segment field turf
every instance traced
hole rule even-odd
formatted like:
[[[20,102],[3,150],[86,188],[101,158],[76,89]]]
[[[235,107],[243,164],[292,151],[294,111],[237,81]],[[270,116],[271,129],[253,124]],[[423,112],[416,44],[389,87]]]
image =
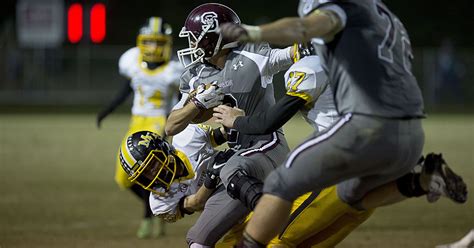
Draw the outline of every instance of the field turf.
[[[186,247],[184,236],[198,214],[168,226],[168,235],[163,239],[140,240],[134,236],[142,214],[142,207],[131,193],[118,189],[113,180],[116,151],[128,124],[128,115],[113,115],[104,122],[101,131],[95,127],[95,115],[89,114],[0,114],[0,248],[17,247]],[[412,199],[396,205],[378,209],[372,217],[337,247],[429,247],[457,240],[474,227],[474,200],[471,194],[468,202],[462,206],[443,199],[435,204],[428,204],[424,198]],[[474,116],[459,115],[447,116],[432,115],[424,123],[426,138],[425,152],[442,152],[451,167],[462,175],[469,186],[470,193],[474,192]],[[292,148],[311,131],[301,118],[294,118],[285,128],[287,138]]]

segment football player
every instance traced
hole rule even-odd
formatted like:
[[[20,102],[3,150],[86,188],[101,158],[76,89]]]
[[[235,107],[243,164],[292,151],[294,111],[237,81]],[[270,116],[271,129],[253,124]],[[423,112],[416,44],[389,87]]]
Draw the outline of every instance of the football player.
[[[152,213],[167,222],[174,222],[182,218],[186,214],[190,214],[203,208],[204,204],[219,183],[218,173],[227,158],[233,154],[233,150],[218,151],[213,148],[225,141],[225,136],[219,128],[213,129],[209,126],[192,124],[187,126],[183,131],[173,137],[172,146],[156,133],[149,131],[139,131],[128,136],[122,143],[119,156],[122,168],[130,181],[140,186],[145,190],[152,192],[149,196]],[[221,165],[214,170],[212,166],[207,169],[208,164],[215,165]]]
[[[208,3],[199,6],[192,10],[186,20],[180,36],[189,39],[189,48],[178,51],[178,55],[187,68],[181,77],[180,88],[183,98],[174,108],[170,114],[165,128],[167,135],[174,135],[180,132],[201,113],[222,103],[225,94],[233,100],[233,105],[243,109],[248,113],[264,111],[275,103],[272,81],[272,76],[281,70],[286,69],[291,65],[297,51],[291,47],[284,49],[271,49],[267,43],[240,43],[234,40],[223,38],[218,32],[220,25],[227,23],[241,24],[237,14],[230,8],[221,4],[213,3]],[[255,192],[236,192],[234,186],[238,186],[242,189],[251,189],[253,184],[261,184],[266,175],[282,162],[289,150],[281,129],[270,134],[260,135],[242,135],[231,129],[226,131],[229,146],[239,150],[227,162],[220,172],[220,177],[227,191],[218,191],[209,198],[202,213],[193,227],[188,231],[187,240],[191,247],[212,246],[233,226],[243,219],[250,211],[248,207],[255,204]],[[196,89],[197,93],[188,101],[189,94]],[[217,82],[208,88],[199,85]]]
[[[148,130],[163,134],[166,117],[172,105],[171,101],[172,97],[178,90],[179,77],[183,70],[179,62],[170,60],[172,48],[172,28],[160,17],[150,17],[140,29],[137,38],[137,46],[127,50],[119,59],[119,73],[126,78],[121,90],[112,102],[97,115],[97,125],[99,129],[103,119],[125,101],[130,94],[134,93],[131,119],[126,137],[130,134],[140,130]],[[138,238],[147,238],[153,236],[164,235],[165,231],[163,222],[153,224],[152,214],[148,202],[148,193],[139,186],[129,181],[127,176],[121,168],[119,161],[116,162],[115,179],[120,188],[130,190],[141,199],[144,205],[144,216],[137,233]],[[154,231],[152,225],[156,226]]]
[[[224,105],[216,106],[214,115],[217,119],[216,121],[230,128],[234,128],[241,133],[260,134],[274,131],[279,128],[300,110],[306,120],[314,129],[316,134],[322,132],[338,119],[338,115],[335,109],[332,92],[328,85],[327,77],[320,65],[319,56],[308,56],[295,63],[285,74],[286,90],[286,95],[273,106],[267,112],[246,116],[242,110]],[[290,220],[280,234],[270,242],[269,247],[278,244],[284,244],[289,247],[295,247],[301,245],[305,247],[333,247],[343,240],[347,235],[370,216],[373,210],[364,210],[358,211],[340,200],[337,194],[336,187],[332,186],[319,192],[308,193],[296,199],[291,210]],[[395,187],[407,197],[419,197],[428,194],[427,186],[433,177],[431,168],[441,161],[442,157],[431,153],[427,156],[422,173],[408,173],[390,184],[376,189],[364,197],[363,201],[369,202],[378,197],[377,195],[385,193],[386,187]],[[241,236],[242,226],[236,226],[231,233],[224,238],[224,245],[234,244],[237,238]]]
[[[285,18],[259,27],[230,24],[221,26],[221,32],[226,38],[244,41],[267,41],[277,44],[287,44],[312,41],[319,55],[334,93],[337,110],[342,117],[325,131],[308,139],[293,151],[284,164],[269,175],[265,182],[264,191],[252,218],[246,228],[242,247],[262,247],[280,232],[288,221],[293,201],[302,194],[336,184],[339,198],[356,209],[366,209],[398,202],[407,198],[395,187],[389,188],[377,201],[367,202],[361,201],[369,192],[398,178],[411,171],[421,155],[424,142],[424,134],[421,121],[424,117],[422,96],[411,70],[412,54],[408,34],[401,21],[379,0],[320,0],[301,0],[298,11],[300,18]],[[445,165],[439,157],[435,174],[442,180],[436,184],[430,184],[429,190],[432,195],[445,195],[460,203],[465,202],[467,195],[465,183]]]

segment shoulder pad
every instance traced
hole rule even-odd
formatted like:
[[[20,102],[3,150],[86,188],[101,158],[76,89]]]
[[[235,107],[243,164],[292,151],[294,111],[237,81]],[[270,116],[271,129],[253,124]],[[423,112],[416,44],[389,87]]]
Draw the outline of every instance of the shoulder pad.
[[[245,43],[245,44],[241,46],[239,50],[246,51],[253,53],[256,53],[261,55],[268,56],[271,50],[271,48],[269,44],[265,42],[260,42],[262,43]]]
[[[129,49],[124,53],[122,54],[119,60],[119,74],[125,77],[130,78],[132,77],[132,68],[137,65],[138,61],[139,51],[137,47],[134,47]]]
[[[180,81],[180,86],[179,88],[181,93],[190,93],[195,88],[194,85],[195,80],[192,79],[198,77],[200,72],[206,67],[204,64],[197,64],[187,69],[181,74]]]
[[[285,87],[287,91],[287,95],[297,96],[309,102],[314,101],[324,89],[328,85],[326,73],[322,69],[320,62],[319,57],[315,56],[308,56],[293,64],[285,74]]]

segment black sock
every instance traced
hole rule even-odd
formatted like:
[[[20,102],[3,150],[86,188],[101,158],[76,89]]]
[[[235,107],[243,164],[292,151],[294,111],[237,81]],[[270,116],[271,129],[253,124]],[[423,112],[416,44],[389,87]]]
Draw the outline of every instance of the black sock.
[[[264,248],[267,246],[257,241],[253,238],[246,232],[244,230],[243,235],[243,236],[241,240],[235,247],[236,248]]]
[[[411,197],[419,197],[425,195],[427,192],[421,186],[420,178],[421,174],[417,173],[409,173],[401,177],[396,180],[398,191],[403,195],[410,198]]]
[[[144,189],[140,186],[136,184],[135,184],[131,186],[130,189],[136,196],[140,198],[144,205],[144,218],[150,218],[154,215],[153,214],[150,208],[149,201],[149,196],[150,192]]]

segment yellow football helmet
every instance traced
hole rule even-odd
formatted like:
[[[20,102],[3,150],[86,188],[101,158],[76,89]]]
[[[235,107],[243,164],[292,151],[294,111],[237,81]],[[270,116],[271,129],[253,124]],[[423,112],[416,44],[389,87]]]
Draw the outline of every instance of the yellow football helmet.
[[[158,63],[167,63],[170,59],[172,48],[172,29],[170,25],[164,22],[161,17],[149,17],[145,25],[140,28],[139,33],[137,37],[137,46],[140,50],[143,61],[147,62]]]
[[[127,137],[122,143],[119,154],[119,160],[123,169],[128,175],[131,182],[136,183],[145,189],[157,194],[161,194],[166,193],[175,179],[178,165],[175,156],[174,158],[175,149],[164,140],[156,133],[149,131],[139,131]]]

